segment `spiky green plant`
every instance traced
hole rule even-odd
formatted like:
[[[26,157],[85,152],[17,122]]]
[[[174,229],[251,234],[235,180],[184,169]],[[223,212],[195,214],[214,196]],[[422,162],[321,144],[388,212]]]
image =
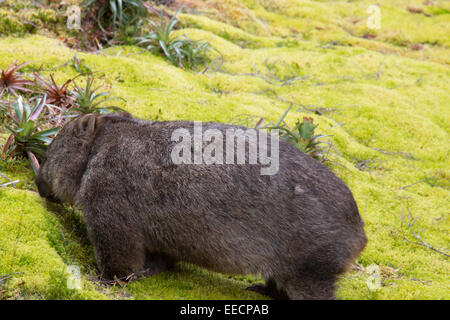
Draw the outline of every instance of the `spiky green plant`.
[[[319,126],[313,123],[313,119],[308,117],[303,117],[303,120],[298,119],[292,129],[283,121],[293,106],[292,103],[285,111],[275,124],[271,122],[265,125],[264,124],[264,120],[262,117],[256,125],[256,128],[261,129],[266,129],[270,131],[276,129],[280,130],[280,138],[294,145],[300,150],[321,162],[327,161],[322,145],[324,142],[319,139],[326,137],[326,135],[319,134],[315,134],[315,129]]]
[[[78,58],[76,53],[74,53],[74,55],[72,59],[71,67],[76,70],[79,74],[92,74],[93,72],[90,66],[85,63],[83,59]]]
[[[304,117],[301,121],[298,119],[295,125],[292,129],[285,127],[278,127],[282,132],[281,137],[292,144],[305,153],[317,160],[322,161],[324,160],[324,156],[323,151],[320,145],[323,142],[318,139],[325,137],[325,135],[315,134],[315,130],[318,125],[313,123],[313,119],[308,117]]]
[[[159,24],[149,19],[152,29],[146,36],[138,38],[138,44],[147,50],[165,55],[172,64],[187,69],[191,69],[197,65],[206,62],[205,53],[210,47],[209,43],[200,41],[196,41],[189,39],[186,37],[174,37],[172,33],[178,23],[177,15],[181,9],[179,9],[166,24],[163,12],[161,9]]]
[[[123,45],[134,45],[136,41],[135,40],[136,37],[141,34],[142,26],[143,22],[144,21],[140,20],[136,23],[132,24],[121,24],[119,25],[117,30],[117,34],[114,39],[114,42],[116,42]]]
[[[111,29],[116,30],[129,26],[137,25],[147,14],[147,10],[144,5],[143,1],[139,0],[85,0],[85,6],[93,9],[96,13],[96,17],[98,25],[104,32]]]
[[[44,110],[47,105],[45,96],[36,100],[34,106],[30,106],[29,103],[23,101],[23,98],[20,96],[13,104],[7,115],[12,122],[5,128],[11,133],[6,142],[3,148],[2,154],[2,158],[17,156],[28,157],[32,163],[33,169],[37,172],[39,165],[37,159],[43,157],[52,138],[59,130],[58,128],[43,129],[43,122],[40,118]]]
[[[75,100],[74,105],[71,110],[81,114],[96,113],[108,113],[112,111],[122,111],[124,110],[116,106],[103,106],[107,101],[119,99],[125,101],[123,98],[117,97],[108,97],[110,93],[108,92],[104,92],[96,93],[101,86],[93,88],[94,81],[95,81],[93,77],[89,77],[86,81],[85,88],[78,86],[74,81],[75,89],[73,93]]]

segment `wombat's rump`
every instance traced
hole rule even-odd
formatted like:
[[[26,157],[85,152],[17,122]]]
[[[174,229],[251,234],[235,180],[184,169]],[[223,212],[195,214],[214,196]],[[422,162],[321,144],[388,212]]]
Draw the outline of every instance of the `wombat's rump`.
[[[263,292],[274,297],[288,297],[292,299],[333,299],[336,279],[360,253],[367,241],[363,228],[363,224],[351,192],[331,171],[287,142],[279,141],[279,171],[274,175],[260,175],[260,165],[236,165],[174,164],[171,159],[171,152],[176,142],[171,141],[172,132],[179,127],[193,132],[193,123],[180,121],[166,122],[151,122],[135,119],[128,115],[113,114],[104,116],[89,115],[80,117],[67,124],[50,145],[36,182],[42,196],[65,202],[72,202],[81,207],[100,271],[105,278],[122,277],[145,270],[148,275],[164,270],[177,261],[185,261],[216,271],[227,273],[259,274],[268,281]],[[204,130],[212,128],[222,131],[235,126],[215,123],[203,123]]]

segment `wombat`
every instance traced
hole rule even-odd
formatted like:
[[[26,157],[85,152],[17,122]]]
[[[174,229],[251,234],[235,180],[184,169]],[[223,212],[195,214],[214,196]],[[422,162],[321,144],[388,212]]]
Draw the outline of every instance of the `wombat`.
[[[221,273],[261,275],[266,281],[266,285],[256,285],[250,288],[274,298],[305,299],[334,299],[337,276],[342,274],[365,247],[367,241],[362,220],[351,192],[329,169],[285,141],[268,139],[269,148],[275,142],[279,143],[279,171],[272,175],[261,175],[262,164],[200,164],[174,163],[172,153],[177,141],[172,141],[173,131],[182,127],[192,134],[195,123],[183,121],[153,122],[137,119],[125,114],[85,115],[72,120],[62,128],[49,147],[36,179],[40,195],[50,200],[75,204],[81,208],[100,272],[105,279],[121,278],[144,271],[147,276],[165,270],[181,260]],[[203,123],[203,129],[214,129],[220,132],[241,127],[217,123]]]

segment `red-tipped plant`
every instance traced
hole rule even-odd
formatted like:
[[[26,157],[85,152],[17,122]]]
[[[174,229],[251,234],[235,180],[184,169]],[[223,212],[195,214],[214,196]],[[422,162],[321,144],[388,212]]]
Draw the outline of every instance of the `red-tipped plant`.
[[[35,73],[34,75],[37,82],[43,90],[47,97],[47,104],[50,104],[66,110],[70,108],[73,104],[76,98],[72,94],[68,89],[69,84],[74,80],[70,79],[60,86],[56,83],[52,75],[50,75],[50,80],[48,81],[44,80],[42,77]]]
[[[17,65],[17,61],[16,61],[5,69],[1,71],[0,80],[0,98],[5,92],[9,92],[17,96],[17,92],[31,92],[33,91],[25,86],[29,85],[33,85],[33,81],[24,79],[21,75],[16,72],[24,66],[29,64],[32,62],[27,62]]]

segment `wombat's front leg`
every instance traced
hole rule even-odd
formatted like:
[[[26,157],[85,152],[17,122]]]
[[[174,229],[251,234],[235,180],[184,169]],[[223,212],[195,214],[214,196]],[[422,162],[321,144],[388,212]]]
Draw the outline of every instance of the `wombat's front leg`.
[[[127,227],[124,222],[119,220],[120,215],[115,212],[100,210],[97,208],[83,208],[83,216],[87,225],[88,233],[94,248],[95,257],[102,277],[106,279],[129,279],[134,275],[139,275],[145,273],[146,255],[145,244],[142,236],[137,230],[133,230]]]

